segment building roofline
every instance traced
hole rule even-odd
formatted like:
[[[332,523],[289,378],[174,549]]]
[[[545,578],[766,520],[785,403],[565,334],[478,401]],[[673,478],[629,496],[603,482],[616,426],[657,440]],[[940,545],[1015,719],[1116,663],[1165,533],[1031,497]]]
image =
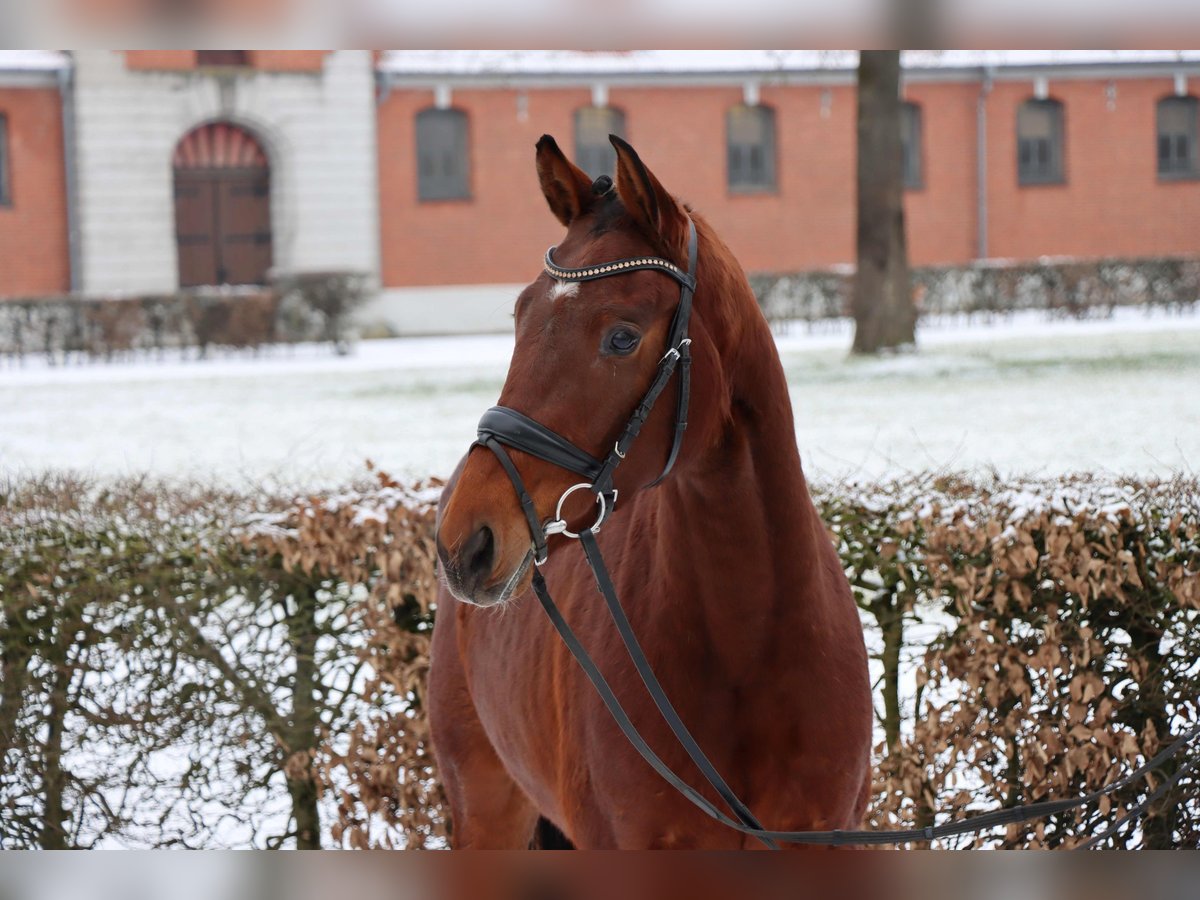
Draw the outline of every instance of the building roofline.
[[[71,68],[72,60],[68,54],[60,51],[28,50],[0,50],[0,87],[55,87],[59,84],[60,73]]]
[[[628,54],[549,51],[392,51],[379,59],[378,76],[388,86],[423,88],[440,84],[479,88],[554,87],[585,86],[600,82],[616,86],[670,86],[734,85],[756,80],[764,85],[853,84],[858,55],[852,51],[778,51],[728,51],[723,58],[715,51],[700,51],[691,60],[680,51],[672,60],[664,53],[635,51]],[[1064,79],[1094,79],[1168,77],[1178,74],[1200,74],[1200,51],[907,51],[903,79],[910,83],[949,81],[1020,80],[1037,77]]]

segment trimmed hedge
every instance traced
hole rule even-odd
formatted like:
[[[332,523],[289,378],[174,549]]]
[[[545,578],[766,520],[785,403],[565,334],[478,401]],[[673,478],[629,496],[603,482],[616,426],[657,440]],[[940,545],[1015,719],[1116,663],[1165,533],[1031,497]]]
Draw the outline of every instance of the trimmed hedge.
[[[1200,490],[1194,481],[1142,482],[1077,477],[1061,481],[981,482],[953,478],[846,487],[822,494],[821,502],[862,605],[880,628],[884,653],[920,648],[912,694],[889,709],[887,683],[898,679],[895,666],[885,665],[882,715],[885,731],[871,820],[880,824],[931,824],[970,810],[1081,794],[1108,784],[1157,753],[1166,737],[1196,724],[1200,698]],[[1101,830],[1114,810],[1142,800],[1149,785],[1140,784],[1094,809],[1009,828],[1006,835],[959,839],[957,846],[1068,847]],[[1118,845],[1200,846],[1200,797],[1193,777],[1155,805],[1143,829],[1119,836]],[[914,640],[914,624],[930,635],[924,648]]]
[[[147,845],[442,846],[448,827],[421,706],[435,596],[433,529],[437,482],[407,487],[382,476],[335,496],[282,499],[133,483],[107,487],[58,479],[0,487],[0,841],[5,846],[86,846],[102,841]],[[1200,713],[1200,489],[1194,481],[1150,482],[1085,478],[1009,482],[930,476],[882,484],[821,485],[813,491],[854,586],[875,658],[880,736],[871,823],[881,826],[939,822],[963,812],[1096,789],[1133,769]],[[965,845],[1060,847],[1076,844],[1146,795],[1150,782],[1132,786],[1098,809],[958,842]],[[1118,836],[1118,846],[1200,846],[1200,810],[1194,778],[1154,805],[1145,826]],[[281,831],[266,824],[266,812],[291,824]]]
[[[1080,317],[1108,316],[1118,306],[1175,311],[1194,310],[1200,300],[1200,258],[1156,258],[1087,260],[1049,259],[1030,262],[982,261],[970,265],[914,267],[912,273],[914,299],[920,316],[1002,315],[1024,310],[1041,310],[1053,315]],[[751,277],[751,284],[767,319],[781,328],[794,321],[813,322],[849,316],[853,277],[852,266],[834,270],[777,274],[762,273]]]
[[[136,355],[194,350],[202,358],[214,347],[255,350],[274,344],[292,344],[304,341],[328,341],[340,354],[348,350],[348,316],[367,299],[370,285],[366,275],[348,272],[278,273],[269,287],[199,287],[163,294],[98,296],[80,294],[24,298],[0,298],[0,360],[40,354],[52,363],[65,363],[73,359],[116,359]]]

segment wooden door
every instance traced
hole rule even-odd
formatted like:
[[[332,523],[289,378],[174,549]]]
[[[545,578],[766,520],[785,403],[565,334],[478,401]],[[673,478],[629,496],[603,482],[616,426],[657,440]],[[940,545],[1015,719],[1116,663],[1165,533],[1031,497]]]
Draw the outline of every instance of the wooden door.
[[[272,239],[270,223],[270,193],[269,172],[265,170],[195,169],[175,173],[176,229],[181,287],[228,284],[235,285],[265,284],[272,261]]]
[[[178,253],[179,283],[181,287],[218,284],[218,259],[216,235],[216,194],[212,187],[213,180],[198,172],[177,172],[175,178],[175,191],[176,234]]]
[[[222,121],[193,128],[177,145],[174,156],[175,218],[180,286],[265,284],[272,262],[272,244],[270,198],[270,169],[266,154],[256,138],[240,126]]]
[[[269,174],[266,170],[253,171],[221,170],[221,176],[215,180],[218,264],[218,283],[239,284],[265,284],[272,262],[269,192]]]

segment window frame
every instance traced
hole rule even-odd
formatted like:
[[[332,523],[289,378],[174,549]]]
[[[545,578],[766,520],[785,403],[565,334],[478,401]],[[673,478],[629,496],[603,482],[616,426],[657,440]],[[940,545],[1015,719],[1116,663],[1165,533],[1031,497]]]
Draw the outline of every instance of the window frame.
[[[418,111],[414,118],[415,160],[417,181],[416,188],[418,203],[460,202],[473,200],[469,117],[465,110],[454,107],[444,107],[430,106]],[[461,145],[455,148],[455,153],[461,152],[461,176],[461,185],[452,192],[435,191],[427,194],[428,180],[439,176],[424,176],[422,169],[423,160],[422,145],[422,121],[429,121],[435,118],[441,118],[461,123],[461,129],[453,137]]]
[[[10,120],[6,112],[0,110],[0,208],[10,208],[14,205],[12,187],[11,139]]]
[[[726,161],[726,191],[732,195],[750,195],[777,194],[779,190],[777,113],[773,107],[762,103],[751,105],[743,103],[728,107],[725,117]],[[734,160],[733,118],[741,110],[754,111],[755,115],[762,116],[766,126],[766,138],[757,145],[746,143],[738,144],[739,147],[748,148],[756,146],[767,151],[763,155],[763,169],[766,176],[762,182],[734,181]]]
[[[901,176],[903,189],[907,191],[919,191],[925,188],[924,132],[923,111],[922,105],[912,101],[902,100],[900,105],[901,109]],[[911,130],[915,144],[906,158],[904,151],[904,118],[908,114],[912,123]],[[910,160],[913,165],[905,165]]]
[[[626,135],[626,118],[624,110],[617,107],[588,105],[576,108],[573,114],[574,157],[577,166],[594,180],[601,175],[615,176],[616,152],[605,136],[603,144],[589,144],[589,151],[602,153],[611,165],[603,171],[593,173],[585,163],[585,152],[580,140],[580,127],[581,117],[586,113],[605,112],[610,118],[607,134],[614,134],[624,139]]]
[[[1067,184],[1066,161],[1066,137],[1065,104],[1053,98],[1027,98],[1017,108],[1015,126],[1015,142],[1018,185],[1022,187],[1063,185]],[[1023,138],[1021,132],[1021,112],[1028,108],[1050,110],[1052,114],[1051,127],[1052,132],[1049,141],[1051,158],[1050,162],[1051,168],[1049,172],[1030,170],[1022,166],[1022,151],[1024,143],[1043,139],[1037,138]]]
[[[1171,95],[1160,99],[1155,106],[1155,148],[1154,152],[1156,173],[1159,181],[1175,181],[1200,180],[1200,99],[1192,95]],[[1186,135],[1189,142],[1186,168],[1164,170],[1160,148],[1164,135],[1162,123],[1163,108],[1172,104],[1177,104],[1185,107],[1190,116],[1190,134]],[[1177,132],[1172,132],[1168,137],[1176,138],[1180,136]]]
[[[196,67],[201,68],[249,68],[252,64],[249,50],[196,50]]]

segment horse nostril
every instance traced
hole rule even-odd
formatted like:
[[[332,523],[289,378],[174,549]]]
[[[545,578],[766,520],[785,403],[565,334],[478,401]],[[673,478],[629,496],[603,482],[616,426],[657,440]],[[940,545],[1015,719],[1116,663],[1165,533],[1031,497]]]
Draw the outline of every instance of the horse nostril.
[[[493,566],[495,551],[495,542],[492,530],[486,525],[481,525],[464,545],[462,556],[466,571],[472,574],[478,579],[483,579],[490,573]]]

